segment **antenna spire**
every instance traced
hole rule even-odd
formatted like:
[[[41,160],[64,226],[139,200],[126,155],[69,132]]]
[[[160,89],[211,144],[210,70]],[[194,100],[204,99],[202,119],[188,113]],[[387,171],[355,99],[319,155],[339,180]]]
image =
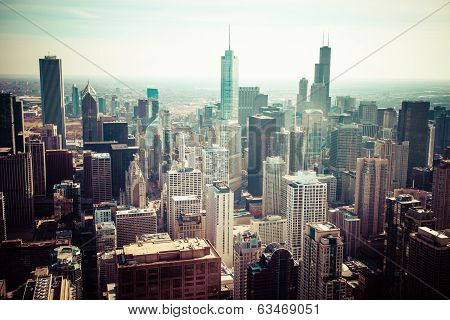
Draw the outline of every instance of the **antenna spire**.
[[[230,29],[230,23],[229,26],[229,52],[231,49],[231,43],[230,45],[231,41],[231,39],[230,32],[231,34]]]
[[[324,46],[324,33],[323,31],[322,40],[322,46]]]
[[[328,36],[327,41],[327,46],[329,46],[329,33],[326,35]]]

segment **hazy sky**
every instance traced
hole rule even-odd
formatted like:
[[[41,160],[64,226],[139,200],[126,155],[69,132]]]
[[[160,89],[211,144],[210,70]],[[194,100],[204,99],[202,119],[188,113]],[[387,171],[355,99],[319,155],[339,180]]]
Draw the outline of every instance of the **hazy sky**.
[[[332,50],[332,77],[336,75],[444,3],[449,0],[358,0],[229,0],[225,1],[205,0],[89,1],[31,0],[3,0],[43,27],[118,77],[148,79],[149,84],[161,80],[203,80],[218,84],[220,73],[220,57],[228,45],[227,25],[231,24],[231,45],[239,59],[240,85],[257,85],[261,82],[274,81],[294,81],[303,76],[311,80],[322,40],[322,32],[329,33]],[[450,4],[442,10],[345,75],[341,80],[378,79],[450,79]],[[103,73],[94,67],[0,3],[0,74],[38,74],[38,58],[50,52],[62,58],[65,76],[91,76]]]

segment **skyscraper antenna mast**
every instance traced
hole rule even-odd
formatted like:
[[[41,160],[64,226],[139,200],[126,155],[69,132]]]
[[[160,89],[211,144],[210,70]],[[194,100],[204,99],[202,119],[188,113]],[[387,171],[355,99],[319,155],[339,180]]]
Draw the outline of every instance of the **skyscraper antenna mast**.
[[[229,25],[229,50],[231,50],[231,44],[230,46],[231,41],[230,30],[230,23]]]
[[[327,46],[329,46],[329,32],[327,35]]]
[[[324,46],[324,33],[323,31],[322,40],[322,46]]]

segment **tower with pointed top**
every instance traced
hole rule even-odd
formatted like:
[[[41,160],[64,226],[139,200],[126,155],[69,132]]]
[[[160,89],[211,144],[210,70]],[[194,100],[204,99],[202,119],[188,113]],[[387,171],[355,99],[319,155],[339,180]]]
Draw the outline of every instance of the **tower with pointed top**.
[[[238,58],[231,49],[230,32],[230,26],[229,29],[229,46],[225,53],[221,58],[221,110],[220,117],[224,120],[237,119],[238,113],[239,86],[238,83]]]
[[[98,126],[97,122],[98,118],[97,97],[97,94],[88,81],[86,86],[81,93],[82,115],[83,139],[83,143],[90,142],[99,141],[98,132]]]

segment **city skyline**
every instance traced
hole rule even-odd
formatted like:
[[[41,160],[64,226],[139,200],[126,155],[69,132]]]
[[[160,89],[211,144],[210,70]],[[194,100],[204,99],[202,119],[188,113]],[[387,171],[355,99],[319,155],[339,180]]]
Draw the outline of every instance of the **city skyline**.
[[[405,6],[382,3],[347,6],[343,7],[334,1],[329,1],[318,4],[308,1],[296,2],[287,0],[282,4],[267,2],[236,2],[218,3],[213,6],[202,0],[186,2],[172,1],[166,4],[158,1],[148,4],[139,1],[133,6],[118,4],[123,10],[112,11],[102,3],[84,3],[81,9],[50,1],[45,3],[50,9],[44,15],[35,4],[25,1],[10,5],[25,16],[117,77],[132,78],[146,78],[149,82],[171,79],[186,80],[194,78],[208,82],[221,80],[217,74],[217,57],[228,46],[227,27],[231,23],[232,46],[240,59],[240,85],[251,85],[256,81],[296,81],[303,76],[312,81],[317,54],[317,47],[326,42],[328,33],[333,53],[331,73],[335,76],[421,19],[444,3],[434,1]],[[448,42],[435,40],[444,38],[450,26],[450,11],[444,8],[341,77],[341,81],[369,79],[447,80],[446,75],[450,70],[450,63],[446,62],[445,54],[450,48]],[[2,30],[15,30],[0,33],[3,42],[8,42],[12,50],[0,52],[0,60],[9,62],[1,66],[0,74],[31,75],[39,73],[34,59],[50,52],[64,59],[64,73],[69,76],[97,76],[103,73],[3,5],[0,9]],[[383,17],[382,26],[372,12],[382,9]],[[29,50],[19,50],[23,43],[29,44]],[[125,60],[127,64],[118,64],[117,60]],[[336,10],[341,13],[338,18],[333,14]],[[347,14],[353,19],[342,19]]]

